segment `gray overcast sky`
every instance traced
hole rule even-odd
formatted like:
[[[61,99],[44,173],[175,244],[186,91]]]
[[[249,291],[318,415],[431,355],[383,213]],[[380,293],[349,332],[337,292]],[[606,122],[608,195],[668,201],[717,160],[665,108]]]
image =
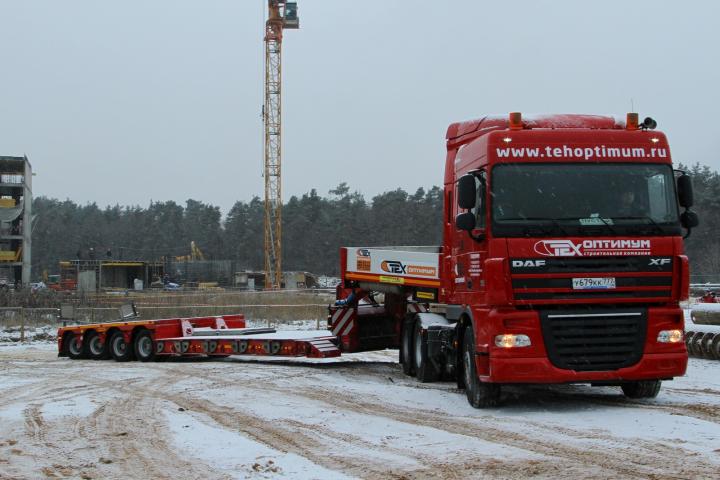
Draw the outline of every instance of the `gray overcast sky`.
[[[720,167],[720,126],[716,122],[720,105],[720,73],[717,30],[720,1],[482,1],[298,0],[301,30],[286,32],[284,47],[284,132],[283,185],[285,198],[317,188],[322,195],[344,180],[367,197],[399,187],[410,191],[442,183],[445,129],[450,122],[500,112],[626,113],[632,100],[641,117],[651,115],[668,135],[675,161]],[[195,199],[221,206],[225,214],[235,201],[263,195],[262,162],[263,0],[0,0],[0,155],[28,154],[35,169],[34,194],[103,205],[119,203],[147,206],[150,201]]]

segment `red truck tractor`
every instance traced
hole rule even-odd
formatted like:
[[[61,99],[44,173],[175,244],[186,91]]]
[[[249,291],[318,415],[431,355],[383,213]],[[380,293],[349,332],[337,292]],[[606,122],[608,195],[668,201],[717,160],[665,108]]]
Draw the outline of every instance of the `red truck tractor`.
[[[689,296],[689,262],[683,251],[683,233],[698,224],[697,214],[689,210],[694,200],[689,176],[673,169],[668,142],[651,118],[640,123],[636,114],[628,114],[626,120],[596,115],[554,115],[523,117],[519,112],[453,124],[448,128],[444,188],[443,244],[437,247],[349,247],[341,249],[342,282],[328,324],[345,352],[398,346],[404,372],[424,382],[453,378],[475,408],[497,405],[502,384],[583,383],[618,386],[630,398],[656,397],[662,381],[685,374],[687,363],[683,313],[678,303]]]

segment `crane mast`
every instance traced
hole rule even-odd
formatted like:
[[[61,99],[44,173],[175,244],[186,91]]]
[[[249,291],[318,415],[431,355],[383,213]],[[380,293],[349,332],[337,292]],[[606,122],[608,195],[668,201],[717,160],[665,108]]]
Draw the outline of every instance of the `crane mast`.
[[[280,288],[282,280],[282,198],[281,169],[282,147],[281,137],[282,133],[281,97],[282,75],[282,38],[284,29],[298,29],[297,4],[283,0],[268,0],[268,16],[265,29],[265,87],[263,112],[264,134],[264,149],[265,211],[264,226],[265,288]]]

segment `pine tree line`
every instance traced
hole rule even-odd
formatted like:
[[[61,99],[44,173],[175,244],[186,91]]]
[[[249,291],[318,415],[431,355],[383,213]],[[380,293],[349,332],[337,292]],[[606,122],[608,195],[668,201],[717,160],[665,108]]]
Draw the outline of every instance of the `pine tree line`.
[[[33,231],[33,276],[38,278],[45,269],[50,273],[57,272],[59,261],[92,256],[99,258],[154,260],[189,254],[191,240],[197,244],[207,259],[233,260],[238,269],[262,270],[264,266],[264,203],[258,196],[247,202],[236,202],[223,220],[219,207],[191,199],[183,206],[172,201],[151,203],[147,208],[114,206],[101,209],[95,204],[79,205],[74,202],[38,197],[32,204],[37,218]],[[338,274],[339,247],[357,245],[439,245],[441,237],[442,190],[436,186],[428,190],[420,188],[412,195],[400,189],[377,195],[369,202],[358,192],[351,193],[344,182],[323,198],[314,189],[298,198],[294,196],[283,206],[283,269],[300,270],[321,274]]]

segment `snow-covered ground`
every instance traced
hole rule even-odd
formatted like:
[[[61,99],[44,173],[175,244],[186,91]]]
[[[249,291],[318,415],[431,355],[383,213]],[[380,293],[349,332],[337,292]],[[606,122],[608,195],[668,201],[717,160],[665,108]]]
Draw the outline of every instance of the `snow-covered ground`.
[[[54,344],[37,342],[29,345],[0,346],[0,478],[82,478],[86,479],[171,478],[235,479],[252,478],[590,478],[717,478],[720,467],[720,361],[691,359],[687,376],[665,384],[657,400],[630,401],[621,396],[618,388],[581,386],[525,387],[505,388],[502,407],[475,411],[452,383],[421,384],[402,375],[395,350],[346,355],[331,363],[245,362],[236,359],[124,363],[58,359]]]

